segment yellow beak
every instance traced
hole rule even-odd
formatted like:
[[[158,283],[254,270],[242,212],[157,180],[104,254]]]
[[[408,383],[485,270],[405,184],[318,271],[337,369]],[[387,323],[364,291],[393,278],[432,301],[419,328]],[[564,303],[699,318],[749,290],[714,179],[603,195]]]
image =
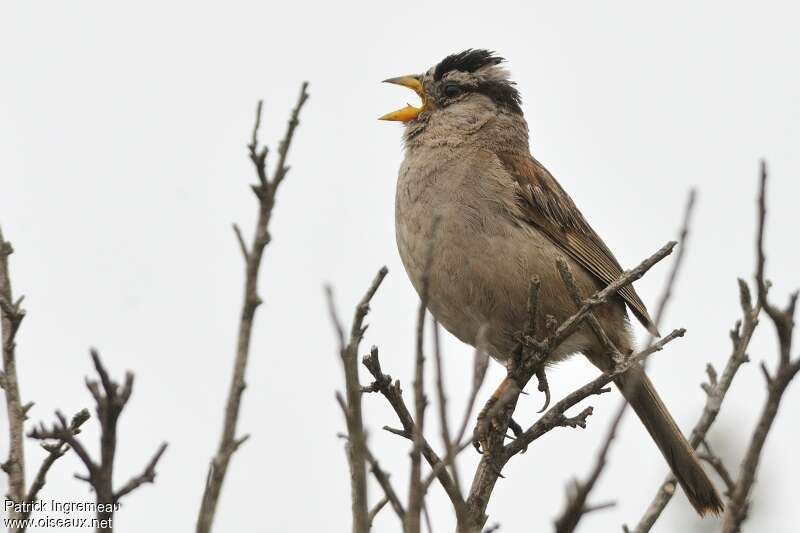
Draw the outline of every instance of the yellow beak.
[[[416,119],[418,115],[424,111],[426,106],[427,101],[423,87],[419,77],[412,75],[408,75],[384,80],[382,82],[404,86],[415,91],[422,101],[422,105],[418,108],[408,104],[403,108],[386,114],[380,117],[379,120],[396,121],[407,122]]]

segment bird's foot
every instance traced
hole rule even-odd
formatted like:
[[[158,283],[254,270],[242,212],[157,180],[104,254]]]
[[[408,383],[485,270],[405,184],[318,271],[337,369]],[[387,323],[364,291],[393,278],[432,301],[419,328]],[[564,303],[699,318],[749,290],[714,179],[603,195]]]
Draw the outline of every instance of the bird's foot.
[[[501,412],[493,412],[492,408],[496,403],[496,399],[491,398],[478,415],[476,425],[473,432],[472,444],[478,452],[482,454],[491,451],[490,440],[491,433],[502,431],[504,423]],[[508,427],[513,433],[513,437],[506,434],[506,438],[512,439],[519,438],[524,432],[523,428],[512,418],[508,422]]]
[[[483,454],[489,450],[489,446],[488,439],[492,422],[491,408],[497,403],[497,398],[491,397],[480,412],[477,417],[476,425],[473,431],[472,443],[477,452]]]

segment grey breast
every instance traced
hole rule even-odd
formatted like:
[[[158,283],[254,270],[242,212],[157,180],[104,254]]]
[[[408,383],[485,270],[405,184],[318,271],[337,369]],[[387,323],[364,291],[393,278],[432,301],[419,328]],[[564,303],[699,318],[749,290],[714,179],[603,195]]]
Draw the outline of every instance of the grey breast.
[[[415,289],[420,293],[430,241],[433,222],[439,216],[435,237],[429,287],[429,309],[443,326],[462,341],[474,345],[478,328],[486,324],[490,355],[503,360],[513,346],[516,334],[525,324],[528,284],[533,275],[542,278],[543,283],[556,281],[555,257],[558,253],[554,245],[533,228],[519,221],[514,193],[514,182],[491,153],[481,149],[438,147],[421,147],[408,152],[400,171],[396,194],[396,238],[402,261]]]

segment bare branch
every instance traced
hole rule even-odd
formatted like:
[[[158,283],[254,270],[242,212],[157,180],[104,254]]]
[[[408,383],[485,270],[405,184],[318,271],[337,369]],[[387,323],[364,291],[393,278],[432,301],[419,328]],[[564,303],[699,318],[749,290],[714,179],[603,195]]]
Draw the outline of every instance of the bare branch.
[[[638,363],[654,353],[662,350],[665,345],[685,334],[685,329],[677,329],[662,338],[657,342],[634,355],[613,371],[603,374],[566,396],[552,407],[534,424],[521,436],[506,446],[505,453],[509,458],[522,450],[526,446],[551,429],[562,425],[563,417],[566,410],[592,395],[597,395],[606,392],[605,388],[616,376],[620,375],[633,365]]]
[[[246,263],[249,259],[249,252],[246,245],[241,229],[235,222],[232,226],[241,252],[244,260]]]
[[[370,522],[367,496],[366,473],[367,450],[363,422],[361,400],[362,389],[358,375],[358,350],[366,328],[363,323],[369,309],[369,304],[389,270],[384,266],[378,272],[363,298],[356,307],[352,324],[348,343],[344,346],[341,323],[335,310],[332,288],[327,287],[326,292],[332,321],[340,339],[340,348],[339,352],[344,371],[347,399],[340,402],[344,411],[348,431],[347,450],[351,481],[351,498],[354,533],[367,533]]]
[[[764,444],[775,420],[784,393],[789,384],[800,370],[800,356],[792,362],[791,357],[794,316],[798,293],[791,293],[786,309],[779,309],[768,301],[769,282],[765,278],[765,264],[764,239],[766,211],[766,186],[767,176],[766,163],[762,161],[761,170],[758,207],[757,264],[756,281],[758,288],[758,305],[764,309],[774,325],[778,339],[778,359],[776,369],[771,376],[765,371],[767,378],[767,397],[743,460],[723,520],[722,533],[738,533],[747,514],[749,496],[754,483]]]
[[[46,476],[53,464],[69,450],[69,446],[65,439],[58,439],[58,443],[50,444],[43,443],[43,448],[49,453],[40,466],[28,492],[25,501],[29,503],[37,502],[39,493],[46,483]],[[84,409],[74,415],[68,427],[69,434],[73,437],[80,432],[80,426],[84,424],[90,417],[88,409]],[[30,509],[22,514],[20,518],[25,519],[30,518]]]
[[[599,508],[595,507],[587,507],[587,500],[606,464],[609,451],[626,410],[627,402],[623,401],[609,426],[607,434],[600,449],[595,464],[584,482],[574,480],[574,491],[568,491],[567,498],[567,505],[559,518],[555,521],[555,529],[557,533],[570,533],[574,531],[583,515]]]
[[[97,477],[99,466],[91,458],[88,452],[79,440],[75,438],[76,433],[72,428],[70,424],[67,424],[66,419],[60,411],[55,412],[57,420],[49,430],[42,422],[38,427],[34,427],[27,435],[31,438],[44,441],[51,440],[57,441],[54,446],[63,443],[67,445],[73,450],[83,463],[87,470],[87,474],[86,479],[91,482]]]
[[[117,501],[124,496],[132,492],[145,483],[153,483],[155,479],[156,475],[155,467],[168,446],[167,442],[163,442],[146,466],[142,473],[132,478],[121,488],[114,493],[114,501]]]
[[[696,449],[704,439],[720,411],[724,399],[741,365],[749,361],[746,351],[758,322],[759,306],[753,307],[751,295],[746,283],[739,278],[738,282],[742,315],[742,320],[738,321],[730,333],[733,346],[722,375],[718,377],[713,369],[709,374],[709,382],[703,388],[707,396],[703,410],[688,439],[691,446]],[[676,481],[672,474],[668,474],[660,486],[654,498],[633,530],[633,533],[644,533],[649,532],[675,493]]]
[[[259,149],[258,132],[261,120],[262,102],[258,102],[256,118],[248,151],[259,182],[251,187],[258,200],[258,216],[252,241],[248,250],[240,231],[235,230],[245,259],[245,284],[238,331],[236,354],[225,410],[221,439],[216,453],[210,463],[197,520],[196,533],[210,533],[222,485],[232,456],[245,439],[236,435],[242,395],[246,387],[245,376],[249,354],[252,331],[256,311],[262,301],[258,293],[258,280],[264,250],[271,239],[269,231],[277,191],[287,172],[286,159],[299,119],[300,111],[308,98],[307,85],[304,81],[295,107],[291,113],[285,134],[279,145],[279,161],[271,180],[267,177],[266,160],[268,151],[266,147]]]
[[[691,224],[697,193],[695,188],[691,188],[688,194],[681,227],[678,234],[678,241],[679,245],[664,287],[656,307],[654,315],[654,322],[657,329],[660,325],[665,315],[668,304],[673,295],[675,285],[686,253]],[[652,335],[647,344],[653,343],[654,339]]]
[[[1,384],[4,391],[8,418],[9,442],[8,458],[1,466],[8,476],[8,497],[15,502],[22,503],[25,499],[26,493],[24,449],[24,428],[25,412],[22,403],[16,367],[15,340],[18,329],[26,313],[21,307],[22,298],[14,303],[11,283],[8,258],[14,251],[10,242],[6,242],[0,229],[0,319],[3,367]],[[12,509],[8,516],[12,519],[20,518],[20,514]]]
[[[278,152],[278,161],[273,175],[272,186],[273,189],[277,188],[285,177],[289,170],[289,168],[286,164],[290,145],[296,128],[299,124],[299,115],[302,108],[309,96],[307,92],[308,82],[303,82],[297,104],[291,114],[284,137],[279,143]]]
[[[388,497],[384,496],[377,504],[371,508],[368,514],[368,527],[371,529],[375,518],[377,515],[389,501]]]
[[[412,439],[414,434],[415,422],[403,399],[399,381],[392,382],[391,377],[382,373],[377,347],[373,347],[370,353],[363,358],[363,363],[373,376],[374,381],[366,390],[373,392],[380,392],[387,400],[397,415],[404,430],[395,430],[385,427],[383,428],[405,438]],[[441,469],[436,477],[456,509],[463,507],[463,499],[446,469]],[[430,466],[434,467],[442,461],[423,437],[423,444],[421,452]]]
[[[463,494],[455,462],[458,455],[466,448],[466,444],[460,444],[464,438],[471,414],[474,408],[478,393],[483,384],[488,369],[489,355],[485,348],[487,326],[483,324],[476,335],[476,346],[473,357],[473,376],[471,390],[458,431],[454,439],[450,440],[442,467],[454,466],[451,471],[459,495]],[[434,476],[438,475],[439,467],[433,468],[425,484],[426,490]],[[466,509],[457,509],[457,514],[463,513]]]
[[[587,299],[583,299],[579,308],[574,314],[552,330],[548,337],[541,341],[528,336],[511,359],[503,393],[499,398],[491,398],[482,412],[476,432],[479,438],[485,438],[484,455],[475,474],[467,501],[468,511],[459,526],[465,531],[478,531],[486,524],[485,510],[502,468],[512,456],[525,450],[530,443],[553,428],[565,425],[581,426],[590,412],[586,410],[577,417],[566,417],[565,411],[588,396],[605,392],[606,386],[617,375],[655,351],[659,350],[668,342],[684,334],[684,330],[677,330],[638,354],[620,362],[613,371],[603,375],[570,394],[552,407],[532,426],[507,445],[503,444],[517,400],[524,387],[533,375],[541,375],[540,384],[546,390],[542,369],[548,355],[581,326],[594,309],[605,302],[620,289],[640,278],[654,265],[671,253],[676,243],[670,242],[630,271],[625,272],[616,280]],[[535,325],[535,316],[529,316],[529,324]],[[534,304],[528,315],[535,315]]]
[[[128,372],[122,386],[111,378],[96,350],[91,350],[91,356],[100,382],[86,379],[86,384],[95,399],[97,418],[100,424],[100,461],[93,460],[85,447],[76,436],[79,432],[79,428],[88,418],[88,412],[83,411],[77,414],[69,424],[61,411],[56,411],[57,422],[49,429],[42,423],[29,433],[30,437],[39,440],[56,442],[44,446],[53,456],[46,459],[31,493],[33,498],[44,483],[44,476],[54,460],[69,449],[73,450],[83,463],[87,471],[86,475],[74,476],[89,483],[96,495],[96,502],[103,505],[98,508],[97,519],[102,525],[96,531],[101,532],[112,532],[113,516],[118,497],[130,493],[145,482],[152,482],[155,477],[155,466],[166,448],[166,443],[162,444],[142,475],[135,477],[119,491],[114,491],[113,486],[114,464],[117,442],[117,427],[119,418],[131,395],[133,384],[133,374]]]
[[[420,514],[423,508],[424,490],[421,475],[421,459],[424,435],[424,417],[427,401],[424,391],[424,325],[427,312],[428,295],[430,282],[430,275],[437,232],[440,219],[437,217],[433,220],[421,283],[420,300],[417,317],[415,371],[415,375],[413,383],[415,414],[415,424],[413,428],[413,446],[411,454],[411,466],[408,509],[406,514],[405,533],[421,533]]]
[[[405,520],[405,511],[401,502],[389,479],[389,475],[382,470],[378,462],[371,452],[368,447],[365,448],[366,458],[370,465],[370,469],[376,480],[384,491],[385,498],[392,506],[402,525]]]
[[[443,376],[444,374],[440,341],[440,330],[438,322],[434,319],[432,322],[432,333],[434,344],[434,357],[439,420],[442,441],[446,451],[445,458],[445,462],[451,462],[453,451],[453,442],[451,436],[447,412],[447,398]],[[456,468],[452,468],[451,473],[459,493],[462,493],[459,476]]]
[[[608,336],[593,313],[590,310],[586,315],[586,320],[595,335],[598,339],[605,350],[614,357],[617,362],[621,361],[623,356]],[[565,259],[558,257],[557,264],[558,271],[576,306],[581,307],[584,301],[573,275]]]
[[[743,310],[743,321],[738,322],[731,332],[733,350],[721,378],[717,380],[715,371],[709,372],[709,383],[702,386],[708,397],[703,413],[690,438],[690,444],[696,447],[703,441],[708,430],[718,414],[722,401],[739,367],[749,360],[746,351],[758,321],[757,317],[761,309],[765,310],[775,326],[779,343],[778,368],[773,376],[762,367],[767,383],[767,400],[760,416],[724,516],[723,532],[728,533],[738,531],[747,514],[749,493],[752,487],[764,442],[775,418],[784,391],[800,368],[800,359],[791,362],[790,352],[794,310],[798,293],[792,294],[785,310],[780,310],[768,302],[767,295],[770,284],[765,278],[765,260],[764,246],[766,210],[766,164],[762,162],[758,203],[758,223],[756,243],[757,260],[756,269],[757,304],[753,306],[749,289],[744,281],[739,280],[741,305]],[[635,529],[633,533],[645,533],[652,527],[674,491],[674,480],[668,477],[659,490],[655,498]]]
[[[703,446],[705,449],[705,453],[698,453],[698,458],[705,461],[714,469],[725,484],[726,488],[726,495],[730,498],[735,488],[735,482],[719,456],[713,451],[707,441],[703,441]]]
[[[584,301],[580,309],[558,327],[548,342],[551,349],[555,347],[580,327],[586,316],[596,307],[604,303],[621,289],[639,279],[655,265],[671,253],[677,242],[670,241],[654,254],[645,260],[632,270],[625,272],[618,278],[603,289]]]
[[[608,392],[607,385],[617,376],[623,373],[632,365],[637,364],[653,353],[662,350],[665,345],[675,339],[684,335],[685,330],[678,329],[665,336],[651,346],[646,348],[628,359],[612,371],[601,375],[568,395],[548,409],[540,419],[510,443],[504,446],[500,452],[491,457],[485,454],[476,472],[467,502],[470,518],[475,522],[469,526],[473,529],[481,529],[486,519],[484,512],[502,467],[515,455],[525,450],[532,442],[556,427],[579,425],[591,411],[585,410],[577,417],[568,418],[565,414],[567,410],[588,397]]]
[[[586,481],[581,482],[575,479],[574,490],[568,490],[566,507],[556,522],[556,531],[564,533],[574,531],[583,515],[597,507],[587,507],[588,498],[607,463],[606,459],[628,406],[628,403],[623,394],[623,400],[611,422],[599,451],[597,460]],[[666,307],[673,293],[674,288],[685,254],[690,227],[690,223],[696,196],[696,189],[690,189],[681,227],[678,234],[679,246],[654,315],[654,324],[659,327],[663,318]],[[576,304],[580,306],[582,297],[567,265],[564,261],[559,267],[562,279],[569,290]],[[617,358],[622,357],[594,317],[589,315],[589,323],[595,334],[608,352],[615,353]],[[649,346],[655,339],[652,335],[648,341]]]

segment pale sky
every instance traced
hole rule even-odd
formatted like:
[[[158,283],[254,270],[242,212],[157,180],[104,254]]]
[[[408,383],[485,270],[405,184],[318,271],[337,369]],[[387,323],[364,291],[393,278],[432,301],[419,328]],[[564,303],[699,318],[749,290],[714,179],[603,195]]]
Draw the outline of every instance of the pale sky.
[[[400,126],[375,120],[414,96],[379,80],[428,68],[448,54],[470,47],[492,48],[505,57],[521,92],[534,154],[557,177],[624,266],[633,266],[676,235],[688,188],[697,186],[699,197],[686,263],[663,329],[686,327],[689,333],[651,361],[652,378],[682,429],[692,427],[705,401],[700,386],[707,361],[721,368],[730,352],[729,330],[739,315],[736,277],[751,280],[754,263],[755,197],[759,157],[769,161],[768,271],[778,304],[800,284],[795,232],[800,170],[800,88],[798,10],[792,3],[763,2],[748,8],[729,2],[508,3],[436,2],[294,4],[258,2],[1,2],[0,6],[0,224],[18,252],[11,256],[14,290],[25,297],[27,316],[17,339],[22,401],[35,401],[28,425],[93,405],[82,379],[92,371],[87,349],[95,345],[118,380],[128,368],[136,373],[135,393],[122,417],[115,478],[120,485],[139,472],[162,440],[170,442],[154,483],[127,497],[116,517],[116,532],[193,530],[208,463],[217,446],[233,358],[243,273],[231,222],[250,233],[257,207],[248,186],[255,178],[246,154],[257,99],[265,99],[263,139],[275,147],[303,79],[311,92],[290,156],[291,172],[280,190],[260,284],[265,303],[258,313],[239,431],[253,435],[233,458],[217,514],[216,531],[349,531],[349,486],[343,443],[335,436],[345,428],[333,395],[344,383],[321,287],[331,281],[344,320],[381,264],[391,271],[375,299],[362,352],[379,344],[385,371],[411,387],[416,299],[396,252],[393,224],[395,176],[402,156]],[[571,477],[586,475],[619,397],[616,392],[587,402],[596,408],[586,430],[555,430],[509,464],[487,511],[504,532],[547,530],[564,503],[564,488]],[[616,508],[587,516],[581,531],[615,531],[638,520],[668,468],[636,418],[627,418],[592,501],[616,500]],[[750,529],[781,533],[794,528],[800,434],[795,423],[800,389],[790,388],[765,450]],[[765,317],[749,352],[755,363],[742,368],[710,437],[735,471],[765,395],[757,361],[775,362],[774,330]],[[405,498],[409,444],[379,428],[397,423],[381,397],[367,396],[364,404],[371,446]],[[458,419],[470,384],[471,349],[446,335],[445,349],[451,416]],[[72,501],[93,501],[86,485],[71,476],[82,468],[71,454],[53,468],[41,497]],[[549,373],[556,400],[594,376],[595,369],[579,356]],[[654,532],[686,531],[698,524],[679,493]],[[636,285],[645,303],[653,310],[668,268],[662,264]],[[434,488],[429,501],[437,531],[452,531],[453,517],[441,490]],[[542,399],[536,393],[522,399],[516,420],[531,424]],[[29,480],[44,454],[31,440],[26,447]],[[388,507],[376,522],[376,531],[399,531]],[[469,449],[460,463],[468,480],[479,457]],[[503,375],[493,363],[480,404]],[[97,452],[95,420],[81,436]],[[430,441],[439,446],[435,422],[430,421]],[[382,496],[371,484],[371,502]],[[4,408],[0,428],[7,434]]]

